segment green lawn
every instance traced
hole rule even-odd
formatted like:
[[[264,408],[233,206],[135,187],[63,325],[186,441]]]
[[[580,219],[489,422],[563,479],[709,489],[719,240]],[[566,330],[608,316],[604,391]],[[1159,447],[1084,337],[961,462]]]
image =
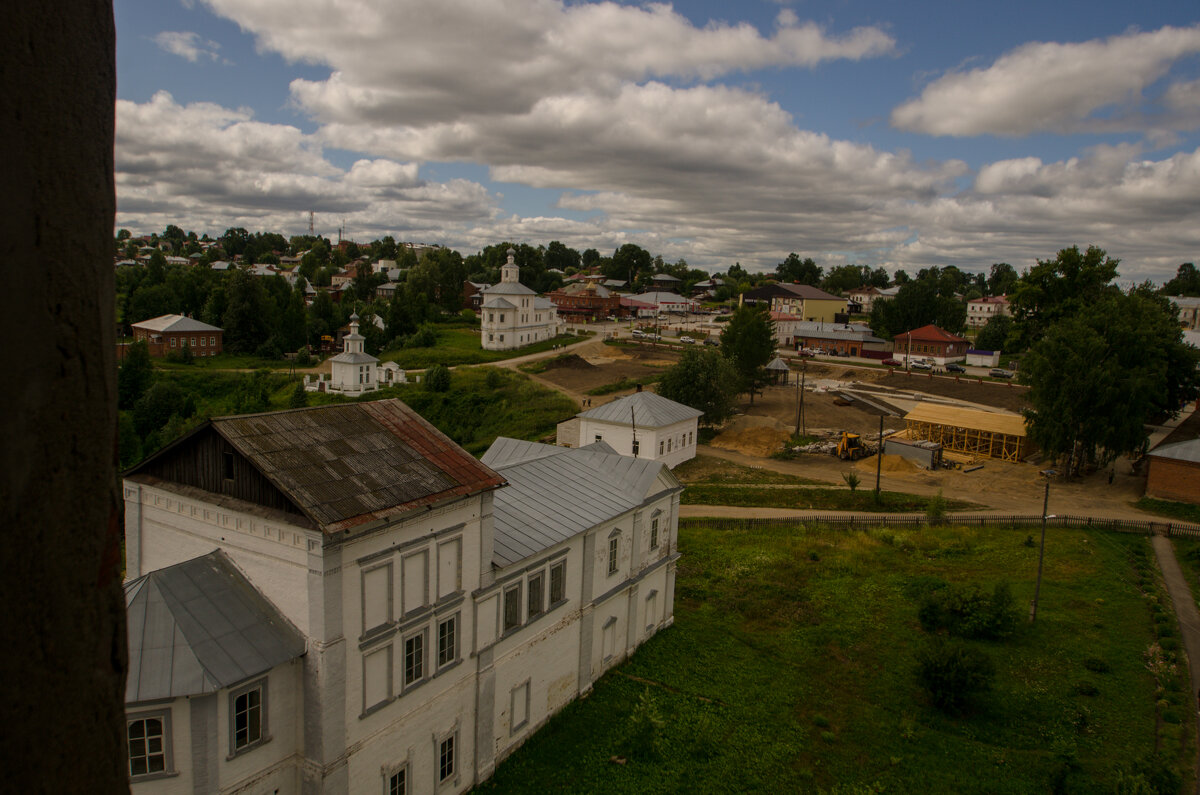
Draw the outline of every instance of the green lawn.
[[[1200,505],[1169,501],[1147,497],[1143,497],[1134,503],[1135,507],[1141,510],[1178,521],[1200,525]]]
[[[833,486],[823,487],[765,487],[709,484],[690,484],[681,495],[681,504],[702,505],[721,505],[747,507],[768,507],[802,510],[856,511],[871,512],[905,512],[924,511],[930,503],[930,497],[896,492],[881,491],[879,502],[875,500],[873,488],[865,478],[856,491]],[[946,499],[946,510],[956,511],[979,507],[968,502]]]
[[[394,361],[405,369],[422,369],[438,364],[449,366],[492,363],[530,354],[551,350],[554,345],[570,344],[587,338],[591,334],[575,335],[563,335],[527,346],[514,351],[486,351],[481,348],[480,333],[477,327],[459,326],[437,326],[438,336],[437,344],[431,347],[386,351],[380,354],[380,361]]]
[[[1165,647],[1178,644],[1145,537],[1096,531],[1055,530],[1048,540],[1038,619],[1033,626],[1024,619],[1037,565],[1037,547],[1024,545],[1028,529],[962,528],[856,531],[770,527],[723,533],[699,525],[681,531],[674,623],[552,721],[502,765],[481,790],[504,792],[654,793],[731,791],[944,793],[1114,792],[1113,781],[1155,749],[1156,725],[1167,766],[1192,781],[1195,730],[1184,668],[1161,676],[1162,722],[1156,720],[1156,684],[1144,657],[1157,636]],[[917,653],[931,641],[917,620],[917,600],[932,578],[990,588],[1002,579],[1009,581],[1021,619],[1015,635],[1003,641],[965,641],[991,656],[997,671],[995,687],[976,709],[960,717],[947,716],[931,706],[914,678]]]

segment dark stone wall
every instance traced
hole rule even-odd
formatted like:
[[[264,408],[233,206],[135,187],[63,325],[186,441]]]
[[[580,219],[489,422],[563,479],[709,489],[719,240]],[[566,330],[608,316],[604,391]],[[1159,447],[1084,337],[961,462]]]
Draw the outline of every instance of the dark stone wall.
[[[5,791],[71,793],[127,792],[124,749],[123,690],[126,651],[121,549],[121,502],[115,462],[116,419],[113,282],[115,35],[111,1],[61,0],[57,2],[8,4],[0,40],[0,263],[3,287],[0,307],[4,333],[0,395],[0,500],[3,566],[0,572],[0,713],[5,726],[0,761]]]

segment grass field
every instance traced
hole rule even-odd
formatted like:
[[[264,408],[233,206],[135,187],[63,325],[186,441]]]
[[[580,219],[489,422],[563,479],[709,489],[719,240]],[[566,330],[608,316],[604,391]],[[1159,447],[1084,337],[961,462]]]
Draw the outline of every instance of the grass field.
[[[1163,500],[1147,497],[1142,497],[1134,504],[1138,509],[1176,520],[1200,525],[1200,505]]]
[[[1179,645],[1146,538],[1098,531],[1056,530],[1048,540],[1038,619],[1032,626],[1024,618],[1037,565],[1037,547],[1026,545],[1027,529],[941,527],[936,529],[854,531],[771,527],[730,533],[690,524],[681,533],[674,625],[651,640],[628,661],[599,681],[589,696],[569,706],[503,764],[481,790],[530,793],[787,792],[997,793],[1154,791],[1128,787],[1134,766],[1145,763],[1142,782],[1164,772],[1191,781],[1195,730],[1184,668],[1149,670],[1147,651]],[[963,641],[991,656],[997,671],[994,689],[972,712],[952,717],[933,708],[914,678],[918,652],[932,641],[917,619],[918,598],[935,579],[990,588],[1005,578],[1022,617],[1014,635],[1002,641]],[[1157,741],[1163,755],[1148,763]]]
[[[776,484],[799,485],[818,485],[824,482],[789,475],[761,468],[747,466],[704,455],[698,455],[675,468],[673,472],[678,479],[686,485],[699,484]]]
[[[580,341],[591,335],[563,335],[527,346],[514,351],[486,351],[481,348],[480,335],[478,327],[456,326],[437,326],[438,338],[435,346],[382,352],[379,357],[381,361],[394,361],[405,369],[422,369],[438,364],[449,366],[492,363],[516,357],[550,350],[557,344],[568,344]]]
[[[766,507],[803,510],[855,511],[870,512],[914,512],[925,511],[931,502],[928,496],[882,491],[877,502],[870,486],[860,485],[857,490],[827,486],[808,487],[727,485],[723,484],[691,484],[681,495],[681,504],[698,505],[718,505],[748,507]],[[953,511],[973,509],[977,505],[959,500],[945,500],[945,509]]]

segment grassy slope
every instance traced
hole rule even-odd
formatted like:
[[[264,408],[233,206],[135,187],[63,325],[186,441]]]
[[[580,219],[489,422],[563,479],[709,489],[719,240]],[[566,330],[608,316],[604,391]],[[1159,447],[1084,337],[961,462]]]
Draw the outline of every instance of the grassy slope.
[[[607,792],[844,791],[1021,793],[1048,790],[1055,772],[1072,770],[1063,760],[1076,759],[1079,768],[1067,774],[1068,791],[1091,791],[1111,781],[1116,767],[1142,757],[1153,748],[1155,691],[1142,657],[1154,635],[1147,598],[1139,591],[1137,565],[1145,569],[1147,542],[1141,537],[1059,530],[1049,540],[1038,622],[1002,643],[981,643],[998,665],[997,687],[977,714],[952,719],[930,708],[914,682],[915,653],[927,640],[917,621],[911,583],[924,575],[990,587],[1005,573],[1022,614],[1032,594],[1037,549],[1024,546],[1025,530],[946,528],[934,530],[853,532],[768,528],[733,534],[689,529],[682,538],[674,626],[651,641],[628,663],[599,682],[590,697],[572,705],[505,763],[485,789],[508,792]],[[1173,760],[1190,764],[1194,727],[1188,710],[1185,680],[1176,675],[1166,696],[1172,703],[1162,744]],[[611,764],[610,756],[630,754],[629,720],[644,692],[664,722],[657,741],[659,758]],[[1112,670],[1095,674],[1082,664],[1088,658],[1102,659]],[[1098,688],[1095,696],[1075,695],[1080,684]],[[1153,596],[1158,588],[1151,576],[1142,580]],[[662,682],[665,687],[646,685],[627,676]]]
[[[681,494],[681,504],[785,508],[785,509],[878,512],[918,512],[926,510],[930,501],[929,497],[896,492],[881,492],[879,502],[875,501],[873,489],[860,486],[856,492],[846,487],[760,488],[752,486],[695,484],[690,486]],[[946,499],[946,510],[966,510],[976,506],[971,503]]]
[[[406,369],[422,369],[438,364],[449,366],[490,363],[550,350],[557,344],[567,344],[580,341],[587,336],[564,335],[527,346],[514,351],[486,351],[481,348],[479,328],[459,326],[438,327],[438,340],[434,347],[386,351],[380,354],[380,361],[394,361]]]

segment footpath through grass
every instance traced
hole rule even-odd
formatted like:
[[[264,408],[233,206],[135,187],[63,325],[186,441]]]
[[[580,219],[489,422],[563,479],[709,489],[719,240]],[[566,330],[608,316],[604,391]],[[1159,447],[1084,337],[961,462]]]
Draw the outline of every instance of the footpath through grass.
[[[592,334],[572,335],[562,335],[515,350],[503,351],[490,351],[481,349],[480,330],[472,326],[437,326],[438,337],[435,346],[381,352],[380,361],[393,361],[406,369],[423,369],[438,364],[453,366],[468,364],[486,364],[551,350],[557,345],[570,344],[584,340]]]
[[[631,659],[598,682],[589,697],[572,704],[505,762],[482,790],[505,792],[653,793],[660,792],[922,792],[991,793],[1155,791],[1113,787],[1136,778],[1192,781],[1195,729],[1184,667],[1176,660],[1177,632],[1145,537],[1097,531],[1054,529],[1048,539],[1038,618],[1032,626],[1025,619],[1039,553],[1025,529],[943,527],[914,530],[836,531],[801,527],[770,527],[724,533],[696,524],[681,531],[674,625],[646,643]],[[948,715],[933,707],[914,676],[919,653],[934,640],[917,619],[921,598],[940,581],[955,585],[978,584],[988,593],[1001,581],[1009,582],[1019,616],[1015,633],[1004,640],[961,642],[990,656],[996,670],[994,689],[963,715]],[[1147,762],[1157,745],[1163,756]]]

